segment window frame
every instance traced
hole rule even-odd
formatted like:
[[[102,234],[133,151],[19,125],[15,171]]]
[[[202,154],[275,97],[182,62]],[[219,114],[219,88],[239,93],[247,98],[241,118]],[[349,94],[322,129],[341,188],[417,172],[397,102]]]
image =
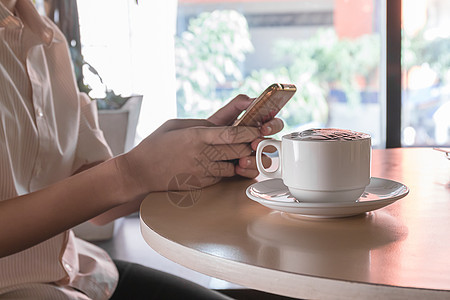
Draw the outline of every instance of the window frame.
[[[401,140],[401,117],[402,113],[401,59],[402,36],[401,32],[402,0],[386,0],[386,58],[386,70],[385,74],[386,78],[386,118],[385,122],[386,130],[386,135],[385,148],[395,148],[402,147]]]

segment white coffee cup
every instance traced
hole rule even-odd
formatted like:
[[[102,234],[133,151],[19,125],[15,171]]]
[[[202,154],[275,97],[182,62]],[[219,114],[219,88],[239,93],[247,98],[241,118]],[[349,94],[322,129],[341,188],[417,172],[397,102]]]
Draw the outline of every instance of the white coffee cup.
[[[260,173],[270,178],[281,178],[293,196],[300,201],[309,202],[334,202],[355,201],[361,196],[370,181],[371,153],[371,139],[369,134],[340,129],[328,128],[326,129],[312,129],[297,133],[293,133],[283,136],[281,141],[277,140],[263,140],[258,146],[256,153],[257,166]],[[269,145],[274,146],[279,152],[279,165],[275,171],[268,171],[262,164],[262,153],[264,148]]]

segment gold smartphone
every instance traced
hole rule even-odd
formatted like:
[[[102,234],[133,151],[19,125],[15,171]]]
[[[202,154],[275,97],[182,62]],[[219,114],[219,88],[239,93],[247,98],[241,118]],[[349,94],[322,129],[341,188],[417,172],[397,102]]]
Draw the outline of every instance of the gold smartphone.
[[[244,126],[252,126],[257,127],[274,118],[285,104],[290,100],[297,90],[295,85],[289,84],[274,83],[267,88],[259,97],[254,100],[246,110],[244,114],[234,122],[233,126],[243,125]]]

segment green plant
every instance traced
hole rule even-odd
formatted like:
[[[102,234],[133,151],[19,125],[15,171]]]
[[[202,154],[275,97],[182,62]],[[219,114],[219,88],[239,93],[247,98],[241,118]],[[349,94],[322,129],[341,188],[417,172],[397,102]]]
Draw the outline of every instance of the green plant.
[[[96,69],[90,64],[83,60],[83,66],[87,66],[86,70],[87,70],[97,77],[99,81],[103,84],[105,96],[100,98],[95,98],[97,100],[97,107],[100,109],[118,109],[122,107],[126,103],[130,96],[125,97],[121,95],[116,94],[113,89],[109,89]],[[78,83],[80,91],[84,92],[89,95],[92,90],[89,84],[85,83],[85,77],[83,76],[82,80]]]
[[[311,39],[301,40],[284,39],[276,42],[273,51],[280,67],[274,69],[253,71],[244,81],[238,92],[256,95],[269,84],[275,82],[284,82],[296,84],[298,88],[297,92],[284,109],[280,112],[280,116],[284,119],[286,130],[291,131],[296,129],[300,124],[311,123],[326,124],[328,117],[328,109],[327,98],[331,89],[342,89],[346,95],[349,105],[357,106],[360,102],[360,94],[361,88],[358,84],[358,78],[362,77],[367,81],[375,75],[379,60],[379,44],[377,36],[364,36],[355,40],[339,40],[333,29],[318,31]]]
[[[327,100],[330,89],[339,89],[345,92],[349,104],[355,106],[360,104],[361,78],[367,82],[375,77],[380,57],[379,37],[375,35],[366,36],[353,40],[339,39],[333,29],[321,30],[309,39],[303,40],[287,39],[276,41],[272,52],[277,59],[279,67],[252,71],[247,77],[243,78],[239,65],[253,48],[245,18],[236,11],[216,11],[212,13],[203,13],[191,21],[188,29],[176,41],[177,91],[179,117],[193,116],[205,117],[223,104],[229,96],[241,93],[256,97],[270,84],[276,82],[295,83],[299,90],[279,115],[284,119],[287,129],[294,129],[300,125],[311,122],[326,124],[328,117],[328,107]],[[227,92],[221,99],[216,89],[227,87]]]
[[[279,59],[283,58],[285,64],[295,76],[300,76],[304,73],[310,74],[309,77],[323,88],[324,87],[326,94],[330,88],[337,88],[344,91],[350,104],[357,105],[360,103],[360,94],[361,88],[357,80],[361,77],[367,82],[376,72],[380,58],[379,35],[366,35],[354,40],[343,39],[339,39],[334,30],[330,27],[329,29],[319,30],[314,36],[309,39],[301,41],[291,40],[283,40],[276,43],[274,52]]]
[[[177,80],[177,94],[178,116],[185,117],[195,115],[204,117],[222,105],[225,100],[216,93],[218,88],[229,84],[233,85],[243,79],[240,65],[245,59],[245,54],[254,50],[250,41],[250,37],[246,20],[242,15],[235,11],[226,10],[201,13],[197,18],[191,20],[187,31],[182,33],[175,41],[175,56]],[[232,90],[235,86],[229,86]]]

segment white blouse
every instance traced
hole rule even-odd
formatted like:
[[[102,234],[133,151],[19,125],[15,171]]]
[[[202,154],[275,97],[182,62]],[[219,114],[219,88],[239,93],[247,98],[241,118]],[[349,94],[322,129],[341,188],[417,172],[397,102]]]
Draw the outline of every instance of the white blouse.
[[[51,21],[40,16],[30,0],[17,0],[15,16],[0,3],[0,201],[35,191],[69,176],[84,164],[111,158],[111,152],[98,125],[96,105],[84,94],[79,93],[76,83],[67,45],[64,36]],[[26,250],[0,259],[0,298],[65,299],[109,299],[117,284],[118,276],[116,267],[107,254],[100,248],[75,237],[70,230]]]

